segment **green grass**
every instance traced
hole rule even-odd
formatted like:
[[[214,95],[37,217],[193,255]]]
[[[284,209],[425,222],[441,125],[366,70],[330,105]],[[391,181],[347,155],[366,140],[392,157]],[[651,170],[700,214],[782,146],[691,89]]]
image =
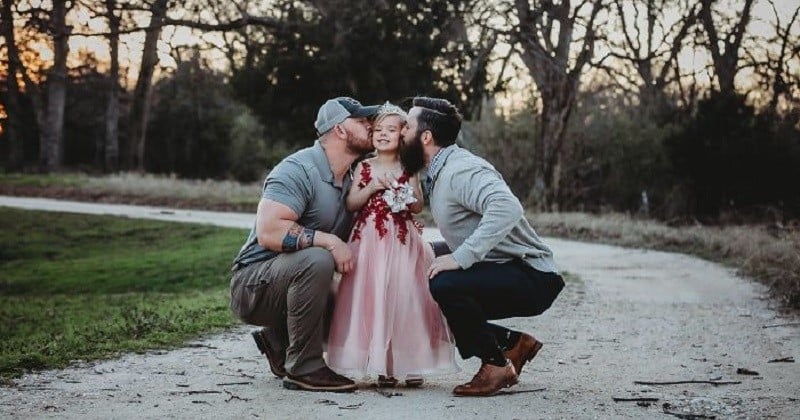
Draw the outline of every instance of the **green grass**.
[[[90,360],[108,357],[123,352],[176,346],[197,335],[235,324],[228,308],[229,265],[244,236],[243,230],[196,225],[134,220],[122,218],[13,210],[0,208],[0,351],[0,377],[18,376],[26,370],[64,367],[75,359]]]
[[[77,187],[85,185],[90,179],[87,175],[79,174],[24,174],[14,173],[6,174],[0,173],[0,185],[16,186],[21,187]]]

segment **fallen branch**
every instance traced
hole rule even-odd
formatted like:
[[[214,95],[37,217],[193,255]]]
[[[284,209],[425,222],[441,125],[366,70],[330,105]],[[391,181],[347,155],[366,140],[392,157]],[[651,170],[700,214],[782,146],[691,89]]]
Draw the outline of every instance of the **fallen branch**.
[[[340,406],[337,408],[342,409],[357,409],[361,407],[364,403],[362,401],[361,403],[353,404],[345,406]]]
[[[741,381],[719,381],[697,380],[686,380],[684,381],[672,381],[660,382],[638,381],[634,381],[634,384],[645,385],[666,385],[689,384],[709,384],[717,386],[718,385],[722,385],[741,384]]]
[[[659,398],[646,397],[636,398],[613,397],[612,397],[613,401],[618,402],[655,402],[659,401]]]
[[[761,327],[763,328],[771,328],[785,326],[795,326],[800,325],[800,322],[793,322],[789,323],[779,324],[765,325]]]
[[[182,392],[188,395],[205,394],[221,394],[221,392],[220,391],[212,390],[189,390],[191,391]]]
[[[537,388],[539,389],[519,390],[507,391],[501,392],[495,395],[502,395],[500,394],[511,395],[516,394],[527,393],[538,392],[546,390],[546,388]]]
[[[204,348],[213,349],[217,349],[219,348],[211,345],[200,343],[191,343],[187,345],[186,346],[186,347],[191,348]]]
[[[254,382],[246,381],[248,382],[235,382],[221,383],[215,384],[218,386],[222,386],[241,385],[250,385]]]
[[[681,419],[691,420],[700,419],[715,419],[715,416],[711,416],[700,414],[695,414],[681,413],[670,411],[671,405],[668,403],[664,403],[662,406],[663,413],[677,417]]]
[[[744,375],[750,375],[757,376],[760,374],[756,371],[755,371],[745,368],[738,368],[736,372],[737,374]]]
[[[779,362],[788,363],[794,363],[795,361],[793,357],[783,357],[785,358],[773,359],[768,361],[768,363],[781,363]]]
[[[229,394],[229,398],[225,400],[226,403],[231,401],[235,399],[247,402],[251,400],[251,398],[243,398],[233,394],[230,392],[226,390],[225,393]]]

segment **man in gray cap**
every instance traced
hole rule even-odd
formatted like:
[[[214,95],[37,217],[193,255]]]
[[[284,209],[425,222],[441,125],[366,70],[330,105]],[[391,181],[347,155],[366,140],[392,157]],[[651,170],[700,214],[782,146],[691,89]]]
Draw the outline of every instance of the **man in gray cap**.
[[[284,387],[291,389],[346,392],[357,389],[354,382],[330,370],[323,360],[324,319],[334,272],[345,273],[353,268],[354,258],[346,242],[352,223],[352,215],[345,209],[345,201],[351,182],[351,164],[362,155],[372,150],[369,117],[377,111],[378,106],[363,106],[352,98],[340,97],[326,101],[319,110],[315,124],[319,137],[313,146],[298,151],[282,160],[266,177],[257,211],[255,224],[233,264],[230,305],[232,312],[246,323],[265,327],[252,333],[260,351],[265,354],[273,374],[282,379]]]

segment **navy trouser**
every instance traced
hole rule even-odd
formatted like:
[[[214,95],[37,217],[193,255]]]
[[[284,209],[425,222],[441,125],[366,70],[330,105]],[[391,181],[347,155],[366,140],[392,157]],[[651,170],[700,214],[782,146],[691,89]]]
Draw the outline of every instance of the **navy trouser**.
[[[538,271],[521,260],[513,260],[505,263],[489,262],[480,262],[467,269],[441,272],[430,281],[430,292],[442,310],[454,335],[457,347],[462,358],[466,359],[473,356],[486,360],[497,354],[498,350],[506,350],[514,345],[519,335],[516,331],[486,321],[488,320],[539,315],[549,308],[564,286],[563,278],[558,274]],[[512,336],[514,342],[509,342]]]

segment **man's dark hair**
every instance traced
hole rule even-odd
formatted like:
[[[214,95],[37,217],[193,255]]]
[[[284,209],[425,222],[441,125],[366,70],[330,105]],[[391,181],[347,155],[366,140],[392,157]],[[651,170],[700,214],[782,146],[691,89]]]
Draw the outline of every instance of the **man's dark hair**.
[[[455,106],[445,99],[425,97],[416,97],[413,101],[412,106],[422,108],[418,118],[418,123],[417,132],[428,130],[433,134],[434,144],[441,147],[446,147],[454,144],[461,127],[461,123],[463,118]]]

